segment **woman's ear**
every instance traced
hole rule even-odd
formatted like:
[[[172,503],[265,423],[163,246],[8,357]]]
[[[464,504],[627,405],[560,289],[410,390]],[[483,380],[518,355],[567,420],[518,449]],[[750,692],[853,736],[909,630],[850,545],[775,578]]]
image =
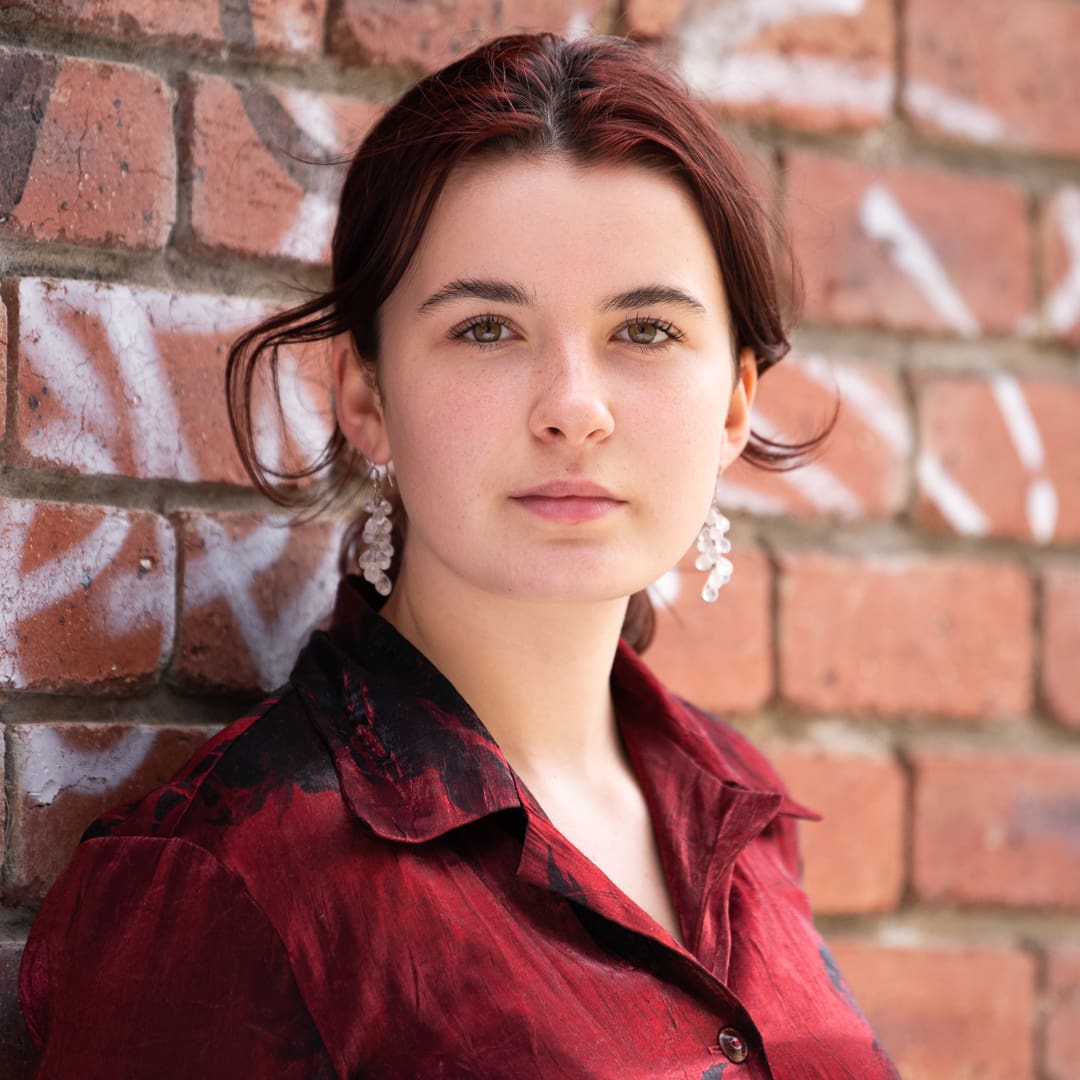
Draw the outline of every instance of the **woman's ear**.
[[[736,379],[724,427],[725,440],[721,451],[720,472],[724,470],[740,456],[749,439],[751,427],[751,413],[757,387],[757,363],[753,351],[748,347],[741,351]]]
[[[381,401],[371,368],[365,365],[358,357],[351,333],[345,332],[333,337],[331,363],[335,408],[338,425],[347,441],[369,461],[376,464],[383,464],[390,459],[391,453]]]

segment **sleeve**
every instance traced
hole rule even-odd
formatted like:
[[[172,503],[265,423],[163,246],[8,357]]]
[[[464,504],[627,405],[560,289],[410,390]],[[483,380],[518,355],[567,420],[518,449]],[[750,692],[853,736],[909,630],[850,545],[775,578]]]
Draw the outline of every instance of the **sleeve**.
[[[84,841],[67,871],[51,890],[30,932],[20,974],[22,1006],[33,1040],[43,1052],[37,1078],[184,1080],[246,1077],[305,1078],[333,1076],[329,1058],[298,989],[283,941],[238,877],[208,851],[188,841],[173,838],[121,837]]]

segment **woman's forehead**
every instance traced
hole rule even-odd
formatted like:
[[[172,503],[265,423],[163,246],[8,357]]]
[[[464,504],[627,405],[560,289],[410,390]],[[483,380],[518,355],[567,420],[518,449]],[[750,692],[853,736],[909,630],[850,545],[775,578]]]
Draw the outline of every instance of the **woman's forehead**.
[[[466,279],[511,280],[533,294],[558,293],[569,288],[613,289],[644,280],[671,280],[671,284],[693,285],[710,307],[722,293],[719,270],[711,240],[694,199],[675,178],[635,164],[607,163],[582,165],[563,156],[520,155],[467,161],[453,171],[447,182],[401,286],[411,294],[443,288],[450,281]]]

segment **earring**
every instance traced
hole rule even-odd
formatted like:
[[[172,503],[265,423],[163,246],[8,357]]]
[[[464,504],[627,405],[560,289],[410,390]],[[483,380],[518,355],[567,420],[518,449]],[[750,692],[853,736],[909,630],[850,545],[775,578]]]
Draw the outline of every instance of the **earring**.
[[[393,555],[391,512],[392,506],[382,493],[382,482],[390,482],[390,465],[372,465],[369,473],[371,492],[361,507],[364,512],[370,515],[364,524],[361,538],[367,546],[357,562],[365,580],[381,595],[389,596],[393,584],[385,571],[390,567]]]
[[[733,570],[732,562],[724,556],[731,550],[731,544],[726,535],[731,523],[720,510],[716,492],[705,521],[697,537],[697,548],[700,553],[695,562],[696,569],[709,572],[701,594],[704,602],[715,602],[718,597],[719,590],[730,580]]]

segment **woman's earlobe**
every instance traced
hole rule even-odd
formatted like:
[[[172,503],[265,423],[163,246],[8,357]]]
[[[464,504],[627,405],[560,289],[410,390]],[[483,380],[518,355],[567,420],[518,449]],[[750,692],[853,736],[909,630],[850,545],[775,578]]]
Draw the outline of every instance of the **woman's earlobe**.
[[[391,456],[380,397],[371,371],[357,355],[350,334],[341,334],[333,339],[331,363],[335,409],[338,424],[346,440],[368,460],[375,463],[385,463]]]

